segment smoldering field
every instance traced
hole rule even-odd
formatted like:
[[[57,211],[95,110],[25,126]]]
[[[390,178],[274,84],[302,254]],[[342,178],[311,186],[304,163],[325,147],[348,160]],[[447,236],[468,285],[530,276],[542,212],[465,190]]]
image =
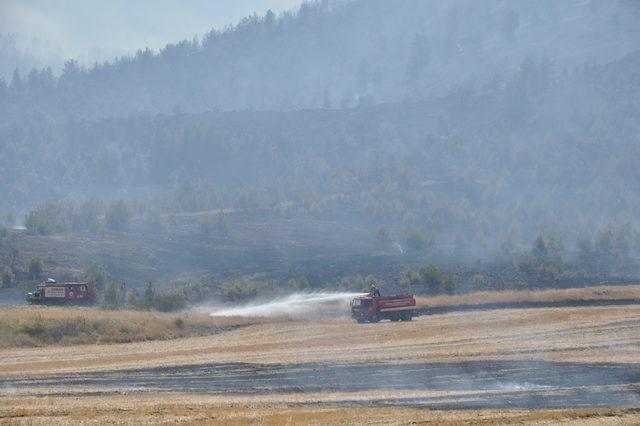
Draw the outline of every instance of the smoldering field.
[[[0,350],[3,400],[0,416],[15,420],[17,408],[30,401],[78,399],[83,402],[99,396],[108,406],[96,419],[108,419],[124,406],[121,399],[154,398],[156,411],[177,410],[177,419],[213,412],[230,403],[248,409],[248,419],[257,412],[266,414],[285,404],[300,413],[312,410],[339,410],[348,406],[395,407],[401,419],[411,409],[472,409],[483,415],[498,409],[503,422],[520,409],[535,409],[544,418],[558,408],[569,418],[580,418],[577,410],[589,406],[594,419],[606,415],[638,421],[638,413],[627,409],[640,405],[640,305],[611,306],[520,309],[496,309],[424,315],[409,323],[358,324],[345,317],[241,318],[243,325],[208,336],[119,344]],[[49,415],[41,410],[42,419],[64,421],[71,411],[52,409]],[[178,394],[184,401],[170,409],[164,406]],[[427,412],[412,412],[407,421],[425,417]]]

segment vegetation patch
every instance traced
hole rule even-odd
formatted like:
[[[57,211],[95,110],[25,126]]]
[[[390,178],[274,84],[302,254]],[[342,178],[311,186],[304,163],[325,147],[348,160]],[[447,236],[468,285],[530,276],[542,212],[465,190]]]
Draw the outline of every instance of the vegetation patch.
[[[154,340],[163,340],[194,336],[209,335],[233,329],[240,326],[249,324],[249,320],[211,318],[204,314],[173,314],[153,312],[139,312],[126,310],[110,311],[94,308],[9,307],[0,309],[0,348],[45,346],[50,345],[107,344]]]

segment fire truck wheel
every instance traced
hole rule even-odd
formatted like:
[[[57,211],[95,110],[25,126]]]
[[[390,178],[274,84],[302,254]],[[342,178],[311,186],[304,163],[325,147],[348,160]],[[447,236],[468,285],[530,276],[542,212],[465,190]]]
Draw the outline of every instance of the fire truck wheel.
[[[395,322],[400,320],[400,315],[398,314],[393,314],[390,318],[390,320]]]
[[[377,315],[375,315],[371,317],[370,322],[372,323],[376,323],[380,321],[380,317]]]

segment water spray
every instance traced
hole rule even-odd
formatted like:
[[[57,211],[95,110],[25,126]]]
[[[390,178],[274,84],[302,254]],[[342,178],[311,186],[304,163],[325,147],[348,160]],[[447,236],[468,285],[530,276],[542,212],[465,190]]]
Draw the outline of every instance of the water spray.
[[[336,305],[346,305],[353,298],[367,293],[360,293],[342,292],[340,293],[295,293],[282,298],[260,303],[252,303],[241,306],[225,307],[212,311],[209,315],[213,317],[235,316],[262,317],[286,315],[311,315],[318,314],[320,310],[329,306]]]

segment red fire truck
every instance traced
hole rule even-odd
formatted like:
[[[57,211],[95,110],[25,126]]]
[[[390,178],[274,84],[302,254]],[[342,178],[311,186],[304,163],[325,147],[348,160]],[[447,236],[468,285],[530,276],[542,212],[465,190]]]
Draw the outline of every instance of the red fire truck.
[[[353,318],[360,323],[369,322],[373,323],[384,319],[388,319],[392,321],[410,321],[416,314],[415,308],[416,306],[416,301],[413,295],[403,295],[377,296],[368,295],[355,297],[351,302],[351,313]]]
[[[58,304],[93,304],[95,301],[95,296],[86,282],[72,282],[58,283],[54,280],[50,278],[45,282],[38,285],[36,291],[28,293],[26,297],[27,302],[31,304],[43,304],[47,305]]]

